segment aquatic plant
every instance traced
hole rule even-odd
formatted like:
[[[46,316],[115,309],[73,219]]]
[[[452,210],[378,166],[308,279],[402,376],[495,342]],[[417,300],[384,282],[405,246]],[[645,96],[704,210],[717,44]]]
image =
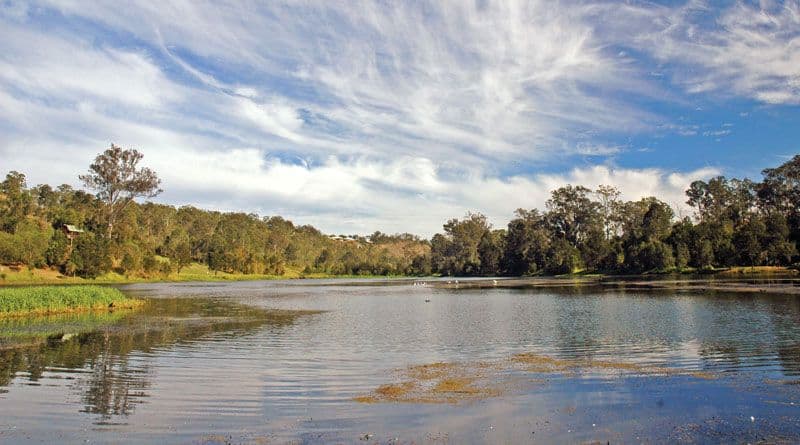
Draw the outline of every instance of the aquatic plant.
[[[31,287],[0,288],[0,317],[60,313],[93,310],[104,310],[122,308],[131,308],[143,304],[140,300],[128,298],[119,290],[111,287],[95,286],[37,286]]]

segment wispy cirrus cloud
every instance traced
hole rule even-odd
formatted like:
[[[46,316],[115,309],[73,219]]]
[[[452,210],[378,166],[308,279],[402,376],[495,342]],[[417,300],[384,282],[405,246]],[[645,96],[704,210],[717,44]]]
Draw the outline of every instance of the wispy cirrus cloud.
[[[655,7],[649,4],[598,7],[610,20],[609,26],[621,31],[615,37],[621,45],[629,46],[649,55],[662,66],[659,70],[668,72],[676,83],[691,94],[713,93],[728,97],[743,96],[768,104],[800,104],[800,2],[795,0],[781,1],[762,1],[757,4],[738,2],[723,10],[719,10],[708,2],[693,0],[676,7]]]
[[[75,16],[97,21],[109,29],[130,33],[164,51],[171,60],[209,86],[226,89],[233,83],[268,97],[281,96],[282,107],[267,106],[266,114],[295,114],[289,108],[308,110],[343,130],[338,135],[307,121],[302,132],[316,139],[338,141],[336,137],[347,136],[338,149],[346,152],[353,141],[359,150],[391,151],[451,159],[453,154],[478,159],[518,156],[532,159],[569,148],[570,134],[582,128],[618,130],[645,128],[649,113],[596,91],[644,90],[644,85],[626,78],[627,67],[619,66],[594,37],[591,25],[584,23],[579,10],[549,6],[549,2],[514,2],[475,4],[456,2],[418,6],[366,2],[354,8],[342,8],[326,2],[293,3],[256,6],[251,4],[194,2],[155,8],[147,1],[121,11],[113,5],[88,7],[82,2],[52,2],[51,6],[70,17]],[[258,112],[259,104],[244,101],[241,110],[243,117],[292,141],[294,133],[274,125],[273,118]],[[213,59],[252,72],[231,82]],[[247,17],[247,26],[242,26],[242,17]]]
[[[659,150],[630,140],[647,133],[720,137],[730,129],[673,118],[665,108],[684,107],[695,96],[742,97],[766,104],[796,104],[798,88],[798,1],[758,7],[738,3],[719,11],[697,1],[671,7],[642,3],[516,1],[400,3],[364,1],[352,6],[320,1],[255,3],[226,1],[161,2],[131,1],[122,9],[116,2],[44,1],[0,3],[0,168],[27,171],[34,182],[71,182],[95,154],[111,142],[140,148],[165,180],[165,201],[284,215],[334,231],[408,230],[428,234],[446,219],[470,210],[485,210],[500,226],[516,207],[542,206],[550,189],[571,182],[594,187],[603,182],[618,186],[632,199],[650,193],[681,207],[683,188],[694,179],[720,173],[721,169],[690,165],[678,173],[649,165],[614,166],[631,154],[648,155]]]

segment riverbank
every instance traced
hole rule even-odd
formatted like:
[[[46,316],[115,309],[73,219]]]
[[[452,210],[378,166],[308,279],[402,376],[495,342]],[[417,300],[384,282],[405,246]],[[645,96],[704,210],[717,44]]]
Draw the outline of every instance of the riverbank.
[[[16,270],[0,265],[0,288],[6,285],[15,286],[66,284],[122,284],[145,283],[249,281],[305,279],[335,279],[402,278],[423,280],[430,277],[370,275],[337,275],[325,273],[305,273],[299,269],[288,267],[283,275],[253,274],[235,274],[210,270],[205,264],[193,263],[178,272],[166,275],[158,274],[149,277],[121,275],[112,271],[93,279],[66,276],[53,269],[29,269],[24,267]],[[607,283],[617,280],[624,280],[627,284],[632,279],[640,279],[648,282],[657,281],[660,286],[664,285],[667,277],[699,276],[717,279],[727,278],[776,277],[797,277],[800,273],[796,270],[785,267],[771,266],[741,267],[700,271],[689,269],[680,272],[631,275],[612,275],[597,273],[580,273],[555,276],[505,277],[500,280],[502,287],[524,287],[533,286],[542,287],[582,285],[599,282]],[[494,287],[497,280],[490,278],[473,277],[468,281],[458,281],[460,277],[454,277],[436,285],[443,287]]]
[[[115,288],[98,286],[34,286],[32,287],[12,287],[0,289],[0,318],[58,314],[98,310],[121,309],[129,309],[141,306],[143,301],[126,297],[122,292]]]
[[[387,278],[383,276],[343,275],[336,275],[324,273],[304,273],[301,269],[287,268],[283,275],[254,274],[234,274],[210,270],[205,264],[193,263],[178,272],[166,275],[162,274],[155,274],[149,277],[137,276],[127,276],[113,272],[106,273],[93,279],[88,279],[64,275],[54,269],[43,269],[39,268],[31,269],[24,267],[15,270],[7,266],[0,266],[0,289],[5,285],[17,286],[63,284],[121,284],[171,282],[212,282],[305,279],[354,278]]]
[[[637,275],[620,276],[595,274],[589,275],[566,275],[551,277],[484,278],[465,280],[433,281],[425,284],[435,288],[460,289],[512,288],[592,288],[625,290],[680,291],[704,292],[708,291],[721,292],[775,294],[789,294],[800,295],[800,273],[796,270],[780,267],[747,267],[700,273]]]

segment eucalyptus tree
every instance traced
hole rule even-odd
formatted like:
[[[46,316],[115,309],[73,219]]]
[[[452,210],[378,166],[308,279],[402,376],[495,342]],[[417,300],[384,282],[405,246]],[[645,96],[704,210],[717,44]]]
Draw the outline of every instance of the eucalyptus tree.
[[[25,175],[16,171],[11,171],[6,176],[5,180],[0,183],[0,230],[11,233],[14,233],[19,225],[23,222],[32,209],[33,199],[27,188],[26,179]]]
[[[484,215],[470,212],[462,219],[453,218],[447,221],[443,226],[445,234],[436,234],[431,241],[432,262],[436,271],[445,275],[475,275],[480,273],[481,263],[481,256],[479,252],[479,246],[486,233],[491,231],[491,226]]]
[[[529,210],[519,209],[515,213],[515,218],[509,222],[505,239],[504,268],[508,274],[519,276],[539,272],[545,267],[545,261],[552,239],[547,223],[546,216],[536,209]]]
[[[90,166],[87,174],[78,176],[86,187],[96,192],[97,198],[105,204],[105,219],[107,227],[106,236],[111,238],[116,220],[123,211],[138,197],[151,198],[161,193],[160,180],[155,172],[145,167],[139,167],[139,163],[143,158],[143,154],[134,149],[124,149],[112,143],[110,148],[98,155]]]
[[[619,214],[622,203],[621,198],[621,192],[615,187],[607,185],[600,185],[596,191],[594,192],[598,199],[599,210],[603,218],[604,233],[606,240],[611,240],[617,233],[619,229],[620,219]]]
[[[574,246],[578,246],[585,241],[593,226],[597,227],[601,222],[599,204],[591,199],[591,190],[582,186],[567,185],[551,192],[551,197],[546,203],[550,223],[555,234],[562,237]]]

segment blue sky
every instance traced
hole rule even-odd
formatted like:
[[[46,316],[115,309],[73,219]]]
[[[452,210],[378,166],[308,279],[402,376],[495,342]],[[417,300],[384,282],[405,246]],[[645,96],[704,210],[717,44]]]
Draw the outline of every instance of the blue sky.
[[[139,149],[164,181],[160,202],[279,215],[335,233],[412,232],[427,236],[439,230],[445,220],[472,211],[484,212],[496,226],[504,226],[516,208],[542,207],[551,189],[565,184],[616,185],[628,200],[654,194],[687,215],[683,191],[692,180],[719,175],[758,178],[762,168],[778,165],[800,151],[800,2],[685,2],[531,1],[341,2],[319,1],[263,2],[128,2],[0,1],[0,172],[16,169],[29,175],[29,183],[77,183],[77,176],[110,142]]]

